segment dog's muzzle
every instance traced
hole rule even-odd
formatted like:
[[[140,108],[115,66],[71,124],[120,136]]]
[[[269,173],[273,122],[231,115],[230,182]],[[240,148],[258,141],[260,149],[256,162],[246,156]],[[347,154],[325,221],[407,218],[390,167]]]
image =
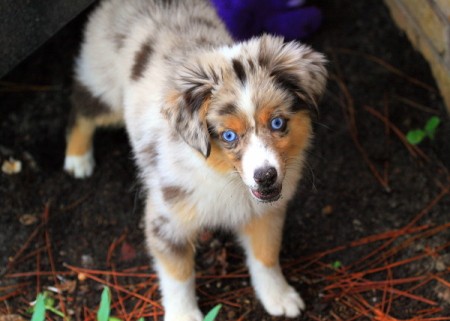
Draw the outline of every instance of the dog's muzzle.
[[[280,185],[269,189],[251,189],[253,196],[257,199],[262,202],[274,202],[278,200],[281,196],[281,194],[282,186]]]
[[[257,188],[251,188],[251,191],[254,197],[260,201],[265,202],[272,202],[277,201],[280,197],[282,188],[281,184],[276,184],[278,175],[277,170],[273,167],[265,167],[255,170],[254,175],[254,179],[257,184]]]

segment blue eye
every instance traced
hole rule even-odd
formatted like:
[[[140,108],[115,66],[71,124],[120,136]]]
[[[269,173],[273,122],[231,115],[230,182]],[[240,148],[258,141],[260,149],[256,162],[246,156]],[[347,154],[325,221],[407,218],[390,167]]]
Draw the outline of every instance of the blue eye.
[[[270,125],[272,129],[273,130],[277,131],[284,130],[286,126],[286,120],[280,117],[276,117],[272,119]]]
[[[227,142],[232,142],[236,140],[237,140],[238,136],[237,135],[234,131],[230,130],[227,130],[223,132],[222,135],[223,140],[225,140]]]

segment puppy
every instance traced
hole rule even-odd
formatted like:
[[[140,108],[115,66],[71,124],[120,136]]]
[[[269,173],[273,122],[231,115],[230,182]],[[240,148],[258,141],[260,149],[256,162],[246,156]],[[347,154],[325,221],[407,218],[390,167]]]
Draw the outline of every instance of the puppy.
[[[83,178],[92,174],[94,166],[92,139],[96,126],[125,124],[141,178],[146,190],[146,238],[159,278],[166,321],[199,321],[203,319],[195,297],[194,246],[198,232],[204,228],[224,228],[235,231],[245,250],[252,283],[257,296],[269,314],[277,316],[297,317],[305,306],[300,296],[287,282],[280,269],[279,254],[287,203],[294,195],[300,176],[305,153],[312,135],[311,114],[315,112],[317,100],[323,92],[326,80],[325,58],[308,47],[295,42],[283,43],[283,38],[266,35],[235,44],[209,3],[201,0],[177,1],[145,0],[105,0],[92,14],[86,28],[84,41],[76,64],[72,119],[70,123],[64,169],[77,178]]]

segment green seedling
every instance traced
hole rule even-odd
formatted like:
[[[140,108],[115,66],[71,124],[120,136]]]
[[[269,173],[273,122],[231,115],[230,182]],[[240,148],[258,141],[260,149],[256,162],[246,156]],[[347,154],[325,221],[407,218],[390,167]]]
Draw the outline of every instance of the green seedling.
[[[341,268],[342,266],[342,262],[338,261],[335,261],[331,264],[332,268],[336,269],[336,270]]]
[[[416,145],[420,143],[427,137],[432,140],[435,138],[435,135],[438,127],[441,121],[439,117],[435,116],[434,116],[430,118],[429,118],[425,125],[423,129],[418,129],[409,131],[406,136],[407,141],[412,145]]]
[[[43,292],[38,295],[34,305],[29,311],[32,315],[31,321],[45,321],[46,311],[49,311],[61,317],[65,320],[69,320],[63,313],[54,307],[55,302],[48,292]],[[97,312],[97,321],[121,321],[121,319],[111,316],[110,317],[111,309],[111,292],[108,287],[104,287],[101,297],[100,304],[99,308]],[[206,316],[203,321],[214,321],[216,318],[222,306],[223,305],[219,304],[212,309]],[[143,316],[137,320],[140,321],[144,321]]]
[[[109,288],[110,287],[104,287],[101,297],[100,304],[99,308],[97,312],[97,321],[120,321],[122,320],[118,318],[113,316],[110,316],[111,310],[111,292]],[[140,321],[144,321],[144,320],[143,316],[137,320]]]
[[[110,309],[111,301],[111,293],[109,288],[108,287],[104,287],[101,297],[100,306],[97,312],[97,321],[109,321],[111,308]]]
[[[32,316],[31,321],[44,321],[45,319],[46,310],[45,303],[45,298],[43,294],[41,293],[39,294],[38,295],[35,304],[33,308],[33,312]]]
[[[216,306],[211,310],[210,310],[206,316],[205,315],[204,321],[214,321],[216,318],[222,306],[221,304],[220,304]]]
[[[51,296],[49,292],[44,291],[43,293],[38,294],[36,301],[34,305],[29,312],[32,313],[32,317],[31,321],[44,321],[45,317],[46,311],[50,311],[54,314],[59,316],[65,320],[69,320],[69,318],[62,312],[55,307],[55,300]]]

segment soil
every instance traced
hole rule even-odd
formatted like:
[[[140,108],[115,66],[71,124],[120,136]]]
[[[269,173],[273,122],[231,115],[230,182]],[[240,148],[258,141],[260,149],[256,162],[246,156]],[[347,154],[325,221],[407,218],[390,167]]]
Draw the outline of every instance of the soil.
[[[315,124],[315,138],[303,179],[289,209],[281,258],[287,278],[301,292],[308,309],[301,320],[390,320],[382,314],[398,319],[421,320],[450,316],[450,255],[448,247],[450,214],[449,180],[450,154],[450,122],[427,63],[411,46],[404,34],[395,27],[382,1],[333,0],[321,3],[325,18],[322,29],[306,42],[328,55],[330,76],[327,92],[320,105],[320,114]],[[29,318],[26,310],[38,293],[55,285],[73,284],[73,288],[64,290],[61,296],[55,295],[57,302],[64,301],[65,307],[75,320],[92,320],[99,303],[102,281],[86,281],[71,267],[89,269],[82,275],[93,275],[112,284],[126,284],[127,288],[157,300],[153,278],[144,277],[137,280],[148,283],[143,287],[131,275],[119,278],[108,277],[97,271],[118,271],[152,273],[144,245],[141,218],[143,203],[126,134],[122,129],[100,130],[95,137],[96,171],[90,179],[75,180],[62,171],[73,59],[78,49],[82,27],[86,19],[85,13],[72,22],[0,82],[0,164],[11,158],[21,161],[23,169],[15,175],[0,174],[0,315],[19,315]],[[241,251],[231,235],[219,231],[213,235],[203,234],[198,253],[199,293],[201,309],[207,311],[220,301],[224,306],[217,320],[284,320],[268,316],[254,297],[248,281]],[[442,119],[434,140],[427,139],[414,150],[401,140],[410,129],[421,128],[433,114]],[[122,298],[113,312],[125,319],[123,311],[153,311],[150,305],[135,306],[132,300],[113,292],[113,299]],[[376,112],[385,117],[385,122],[374,116]],[[357,290],[355,284],[366,286],[365,290]],[[48,312],[53,321],[60,318]],[[32,273],[28,277],[17,273]]]

